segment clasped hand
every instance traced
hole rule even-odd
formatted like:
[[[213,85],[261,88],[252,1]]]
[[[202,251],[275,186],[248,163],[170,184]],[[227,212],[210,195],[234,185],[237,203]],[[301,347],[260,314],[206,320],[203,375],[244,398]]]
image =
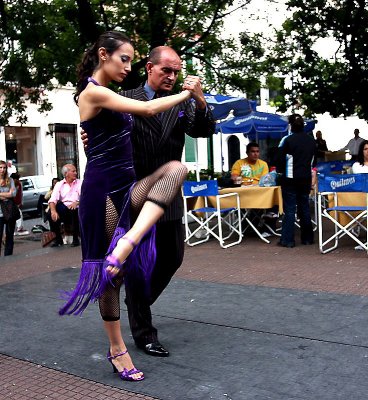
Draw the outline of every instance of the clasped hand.
[[[188,90],[191,92],[192,98],[196,101],[198,108],[205,108],[206,104],[200,80],[201,79],[197,76],[189,75],[184,79],[183,90]]]

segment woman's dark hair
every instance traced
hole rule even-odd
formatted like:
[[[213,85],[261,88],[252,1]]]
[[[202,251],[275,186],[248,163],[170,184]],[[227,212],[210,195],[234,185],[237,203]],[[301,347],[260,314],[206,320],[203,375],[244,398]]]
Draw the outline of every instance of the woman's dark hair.
[[[54,177],[53,179],[52,177],[52,181],[50,189],[52,190],[57,182],[59,182],[59,178],[58,177]]]
[[[368,145],[368,140],[363,140],[360,145],[357,157],[357,162],[358,160],[359,164],[364,165],[364,149],[365,145]]]
[[[289,116],[288,121],[290,125],[291,129],[291,132],[296,133],[304,132],[304,121],[303,117],[299,114],[293,114]]]
[[[87,49],[83,56],[81,63],[77,66],[77,80],[76,91],[74,95],[74,100],[78,105],[78,99],[80,94],[85,87],[87,83],[86,81],[89,76],[91,76],[94,71],[99,64],[98,49],[102,47],[106,49],[107,54],[111,55],[124,43],[132,44],[132,42],[125,34],[115,31],[107,31],[101,35],[98,39],[91,47]]]

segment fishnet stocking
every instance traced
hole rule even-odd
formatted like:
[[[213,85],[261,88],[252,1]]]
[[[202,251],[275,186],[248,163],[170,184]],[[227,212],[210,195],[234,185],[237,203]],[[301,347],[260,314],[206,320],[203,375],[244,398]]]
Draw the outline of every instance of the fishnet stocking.
[[[152,174],[145,178],[137,182],[132,191],[131,198],[131,204],[133,213],[137,215],[147,200],[154,202],[165,209],[171,202],[176,195],[187,175],[187,168],[178,161],[170,161],[159,168]],[[106,321],[115,321],[120,319],[120,289],[123,282],[123,274],[121,271],[114,280],[114,286],[109,286],[99,300],[99,306],[102,319]],[[106,204],[106,226],[105,230],[109,243],[111,240],[115,229],[118,222],[119,216],[113,203],[108,196]]]
[[[137,182],[132,191],[131,202],[134,213],[137,214],[141,209],[146,201],[149,200],[157,204],[165,209],[172,201],[180,189],[181,186],[186,177],[188,172],[186,167],[178,161],[170,161],[160,167],[152,174]]]
[[[99,299],[99,307],[101,316],[103,320],[108,321],[116,321],[120,319],[120,289],[123,282],[123,273],[118,274],[114,280],[114,286],[110,285]],[[112,237],[118,222],[119,216],[117,211],[110,197],[107,197],[106,203],[105,226],[105,233],[109,243],[112,239]]]

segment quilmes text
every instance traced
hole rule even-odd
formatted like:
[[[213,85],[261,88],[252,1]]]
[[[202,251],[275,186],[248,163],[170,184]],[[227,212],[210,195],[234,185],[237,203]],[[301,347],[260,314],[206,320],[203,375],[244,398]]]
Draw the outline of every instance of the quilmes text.
[[[208,189],[207,188],[207,184],[200,184],[202,185],[192,186],[191,188],[191,192],[194,193],[204,190]]]
[[[338,180],[334,180],[330,182],[330,185],[333,190],[337,188],[341,188],[342,187],[351,185],[355,183],[355,177],[350,177],[348,178],[341,178]]]

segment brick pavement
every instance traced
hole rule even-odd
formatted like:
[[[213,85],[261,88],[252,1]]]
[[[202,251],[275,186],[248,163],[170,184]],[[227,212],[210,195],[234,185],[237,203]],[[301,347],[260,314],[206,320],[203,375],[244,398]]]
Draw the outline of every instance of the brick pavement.
[[[176,276],[183,279],[242,285],[256,285],[260,286],[361,295],[368,296],[368,275],[367,254],[362,251],[355,251],[350,241],[340,249],[324,256],[319,253],[317,246],[298,246],[293,249],[280,248],[275,245],[277,239],[273,238],[272,243],[268,245],[255,238],[246,238],[240,245],[224,250],[214,241],[193,248],[187,247],[184,263]],[[118,398],[124,400],[143,399],[148,400],[152,398],[101,384],[5,355],[0,355],[1,372],[0,387],[0,398],[20,400],[54,398],[59,400],[68,399],[97,399]],[[80,248],[63,247],[42,249],[40,243],[30,236],[16,238],[16,242],[14,256],[0,258],[0,285],[72,266],[78,266],[80,262]]]
[[[67,400],[103,400],[108,399],[131,400],[154,400],[154,398],[101,384],[69,374],[51,369],[46,367],[0,354],[0,399],[23,400],[42,400],[46,399]],[[80,248],[74,248],[67,246],[60,248],[53,248],[49,247],[42,249],[40,242],[40,236],[32,235],[28,237],[15,237],[14,255],[9,257],[0,257],[0,285],[74,266],[78,266],[80,262]]]
[[[153,398],[143,395],[125,391],[75,376],[26,361],[20,360],[4,355],[0,354],[0,364],[2,373],[0,375],[0,399],[23,400],[42,400],[46,399],[67,400],[103,400],[108,399],[131,400],[153,400]]]

